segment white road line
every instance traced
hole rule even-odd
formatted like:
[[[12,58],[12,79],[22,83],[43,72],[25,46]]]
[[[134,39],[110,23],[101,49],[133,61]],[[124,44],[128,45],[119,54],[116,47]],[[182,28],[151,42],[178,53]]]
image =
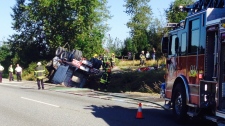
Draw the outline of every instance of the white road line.
[[[43,102],[36,100],[31,99],[23,97],[20,97],[23,99],[35,102],[47,105],[55,107],[61,107],[56,105],[55,105]]]

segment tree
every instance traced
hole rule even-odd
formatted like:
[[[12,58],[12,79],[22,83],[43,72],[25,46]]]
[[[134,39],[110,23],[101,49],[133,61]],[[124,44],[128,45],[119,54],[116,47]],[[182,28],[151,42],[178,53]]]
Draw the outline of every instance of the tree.
[[[133,51],[135,51],[134,53],[140,52],[142,50],[148,45],[147,33],[147,29],[149,25],[151,20],[152,12],[150,6],[147,4],[151,1],[149,0],[125,0],[126,4],[125,3],[126,10],[125,12],[129,15],[131,16],[131,20],[127,23],[127,27],[130,28],[131,31],[130,32],[132,40],[133,47],[134,47]]]
[[[6,57],[10,56],[10,52],[9,48],[5,45],[4,45],[0,47],[0,55],[1,53],[0,58],[0,63],[5,61],[6,59]]]
[[[123,53],[123,55],[127,55],[129,51],[130,52],[135,52],[134,49],[133,45],[132,44],[132,39],[130,38],[126,38],[124,41],[124,45],[125,45]]]
[[[104,52],[108,54],[105,55],[112,55],[107,53],[114,53],[116,57],[120,57],[122,55],[122,51],[124,47],[123,43],[122,42],[119,38],[115,38],[115,39],[110,36],[110,35],[109,33],[108,37],[107,37],[103,40],[105,41],[104,43],[104,47],[107,51]]]
[[[156,59],[157,59],[161,58],[162,54],[160,48],[161,50],[161,40],[165,32],[166,34],[167,30],[164,26],[164,22],[163,24],[162,20],[160,20],[157,18],[155,18],[151,23],[150,27],[149,25],[148,38],[150,44],[148,44],[150,45],[146,47],[146,50],[150,51],[152,53],[154,47],[156,51]]]
[[[18,52],[18,56],[23,60],[29,60],[24,62],[29,63],[29,62],[45,58],[52,58],[57,47],[63,46],[68,42],[70,46],[70,50],[74,49],[79,49],[86,53],[82,53],[88,58],[96,51],[103,51],[102,44],[102,40],[106,31],[108,30],[107,26],[104,23],[104,21],[110,18],[109,12],[107,9],[107,0],[17,0],[16,5],[12,8],[13,12],[12,16],[13,20],[13,29],[18,32],[10,37],[9,43],[13,49],[14,53]],[[27,53],[32,52],[33,57]]]
[[[3,67],[4,66],[6,74],[8,72],[6,68],[9,67],[9,66],[12,62],[12,55],[10,50],[8,46],[4,44],[4,46],[3,44],[0,48],[0,55],[1,53],[0,58],[0,63]]]
[[[168,22],[173,23],[178,23],[182,20],[186,20],[185,19],[188,13],[186,12],[182,12],[180,11],[179,6],[185,6],[190,5],[194,3],[194,0],[175,0],[175,1],[171,3],[169,8],[165,10],[167,17]]]

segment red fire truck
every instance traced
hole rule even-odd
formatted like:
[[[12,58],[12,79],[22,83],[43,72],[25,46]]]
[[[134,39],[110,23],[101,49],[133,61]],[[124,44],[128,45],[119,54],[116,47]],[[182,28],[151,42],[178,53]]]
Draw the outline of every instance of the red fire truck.
[[[180,9],[187,11],[188,15],[185,20],[184,20],[179,23],[171,23],[167,25],[174,28],[170,31],[167,36],[162,38],[162,51],[166,56],[166,64],[167,72],[165,78],[166,80],[164,90],[165,108],[170,109],[171,107],[177,121],[184,121],[188,117],[204,117],[220,124],[224,123],[225,119],[225,7],[225,0],[200,0],[192,5],[190,5]]]

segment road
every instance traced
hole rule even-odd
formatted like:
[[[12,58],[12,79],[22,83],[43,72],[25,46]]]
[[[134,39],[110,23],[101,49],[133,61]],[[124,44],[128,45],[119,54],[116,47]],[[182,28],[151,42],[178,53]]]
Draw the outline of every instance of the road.
[[[69,93],[55,91],[46,89],[47,90],[37,90],[36,85],[26,82],[4,82],[0,84],[0,125],[3,126],[151,126],[169,126],[167,125],[175,126],[179,126],[173,119],[172,115],[170,111],[165,111],[160,107],[142,106],[142,112],[145,119],[136,119],[136,116],[138,105],[117,100],[108,100],[95,97],[89,97],[85,95],[76,95]],[[192,121],[187,123],[186,126],[193,126],[203,124],[207,126],[208,123]]]

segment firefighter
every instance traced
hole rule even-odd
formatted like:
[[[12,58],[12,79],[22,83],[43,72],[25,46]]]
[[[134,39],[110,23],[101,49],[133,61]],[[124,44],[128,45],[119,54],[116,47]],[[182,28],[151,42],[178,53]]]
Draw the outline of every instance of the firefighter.
[[[38,61],[37,66],[34,73],[37,79],[37,80],[38,89],[40,90],[40,88],[44,89],[44,85],[43,80],[45,78],[44,73],[45,69],[44,68],[41,64],[41,62],[39,62]]]
[[[12,64],[11,64],[8,69],[9,75],[9,81],[13,81],[14,80],[13,75],[13,69]]]
[[[104,63],[108,62],[108,56],[105,54],[103,54],[103,59]]]
[[[103,73],[100,80],[100,88],[97,90],[102,90],[107,91],[107,87],[110,82],[111,74],[111,64],[108,62],[104,63],[103,64]]]
[[[112,69],[115,65],[115,54],[113,52],[110,59],[111,65]]]
[[[106,62],[107,62],[107,58],[105,54],[104,54],[102,55],[101,55],[99,60],[103,61],[102,62],[102,65],[101,66],[103,70]]]
[[[94,53],[93,58],[98,58],[98,56],[99,55],[95,54]]]
[[[140,57],[140,66],[144,66],[146,58],[145,59],[144,51],[142,51],[139,57]]]

